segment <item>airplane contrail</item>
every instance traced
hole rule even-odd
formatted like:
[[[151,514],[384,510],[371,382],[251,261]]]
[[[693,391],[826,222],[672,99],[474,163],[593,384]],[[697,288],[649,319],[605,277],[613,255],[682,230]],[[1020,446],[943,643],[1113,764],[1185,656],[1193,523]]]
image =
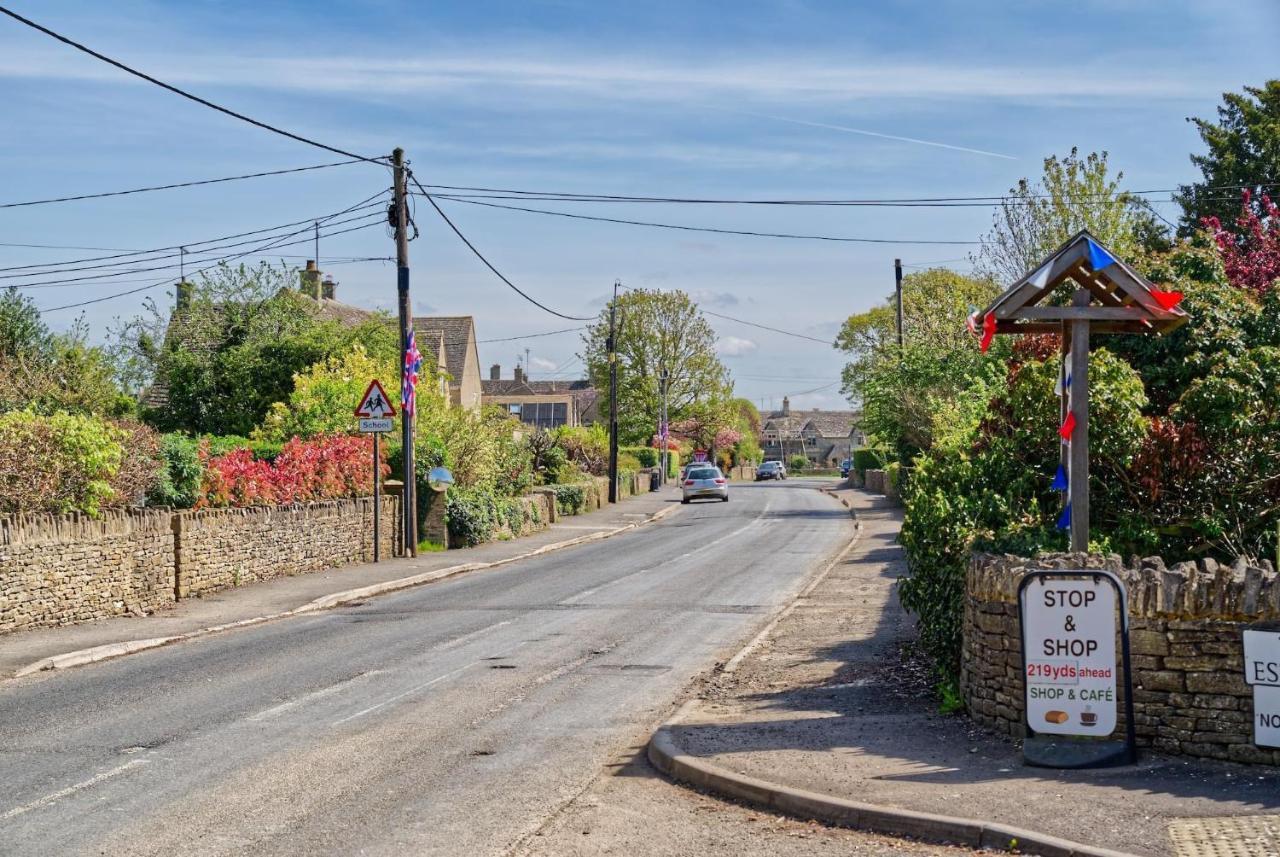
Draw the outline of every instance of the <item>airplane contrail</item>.
[[[1018,160],[1014,156],[973,148],[902,136],[887,134],[844,126],[744,111],[728,111],[764,119],[799,125],[826,129],[867,136],[899,141],[965,152],[1010,160]]]

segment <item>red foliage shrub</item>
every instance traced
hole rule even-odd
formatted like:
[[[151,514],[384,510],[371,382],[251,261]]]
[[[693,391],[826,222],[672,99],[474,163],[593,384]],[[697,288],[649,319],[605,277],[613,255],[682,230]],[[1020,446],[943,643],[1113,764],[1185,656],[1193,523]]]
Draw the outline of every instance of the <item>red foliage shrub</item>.
[[[1246,189],[1243,193],[1242,210],[1235,222],[1237,228],[1235,232],[1225,229],[1216,217],[1205,218],[1201,224],[1211,231],[1221,253],[1226,274],[1232,284],[1261,296],[1273,288],[1280,275],[1280,210],[1266,194],[1261,197],[1264,216],[1260,216],[1252,209],[1250,192]]]
[[[295,437],[286,443],[274,462],[255,459],[250,449],[237,449],[222,455],[210,457],[204,452],[205,473],[197,508],[286,504],[368,495],[372,492],[373,467],[371,438],[346,435],[320,435],[305,441]],[[389,472],[385,462],[379,462],[383,475]]]

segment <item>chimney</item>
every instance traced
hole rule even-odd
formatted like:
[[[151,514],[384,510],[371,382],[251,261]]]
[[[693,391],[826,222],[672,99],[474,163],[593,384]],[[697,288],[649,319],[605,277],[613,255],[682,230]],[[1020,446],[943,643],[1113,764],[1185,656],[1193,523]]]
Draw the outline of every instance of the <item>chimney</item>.
[[[319,300],[321,296],[321,287],[320,274],[315,260],[307,260],[305,269],[299,273],[300,278],[299,291],[305,295]]]
[[[500,364],[494,363],[490,369],[490,381],[496,381],[500,380]]]
[[[336,288],[337,283],[333,280],[332,276],[326,275],[321,285],[322,295],[325,300],[335,300]]]
[[[782,414],[785,416],[790,414],[790,409],[789,398],[784,396],[782,404]]]
[[[176,311],[180,311],[187,310],[190,306],[194,288],[193,284],[184,280],[176,285],[175,296],[175,307]]]
[[[514,370],[514,380],[518,382],[525,382],[524,371],[521,366],[517,365]]]

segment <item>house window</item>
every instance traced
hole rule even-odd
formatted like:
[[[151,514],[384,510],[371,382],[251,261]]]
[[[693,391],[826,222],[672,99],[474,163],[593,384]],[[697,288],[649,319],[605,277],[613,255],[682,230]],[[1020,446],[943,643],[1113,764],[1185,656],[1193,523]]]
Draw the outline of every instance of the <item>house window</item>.
[[[566,425],[568,421],[568,403],[534,402],[527,402],[520,405],[512,405],[512,413],[519,415],[523,422],[539,428],[550,429]]]
[[[522,405],[518,403],[512,403],[508,405],[509,413],[516,417],[520,417],[522,413]]]

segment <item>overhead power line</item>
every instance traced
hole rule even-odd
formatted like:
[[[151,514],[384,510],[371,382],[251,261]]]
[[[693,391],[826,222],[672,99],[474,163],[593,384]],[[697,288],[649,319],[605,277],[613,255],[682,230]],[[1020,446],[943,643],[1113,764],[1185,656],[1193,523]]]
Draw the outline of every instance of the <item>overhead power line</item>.
[[[595,317],[579,317],[568,315],[552,309],[531,296],[513,283],[494,266],[472,243],[460,230],[445,213],[410,171],[409,177],[419,189],[422,195],[455,234],[480,261],[496,276],[506,285],[526,300],[549,314],[568,320],[593,321]]]
[[[167,284],[171,279],[168,277],[140,287],[84,301],[41,309],[42,313],[52,312],[83,307],[111,300],[116,298],[140,293]],[[228,259],[223,259],[192,272],[193,277],[213,269],[222,263],[249,256],[255,255],[280,245],[282,238],[276,238]],[[323,223],[348,212],[370,201],[366,199],[343,210],[320,218],[311,218],[301,222],[313,224],[317,222]],[[367,224],[343,231],[366,228],[375,224]],[[299,234],[305,230],[299,230],[284,238]],[[378,196],[385,192],[380,190]]]
[[[579,331],[587,329],[586,325],[577,327],[567,328],[553,331],[509,337],[477,340],[478,344],[503,342],[544,337]]]
[[[6,209],[75,201],[123,196],[148,192],[191,187],[273,176],[305,172],[347,165],[363,161],[352,159],[345,161],[302,167],[269,171],[211,179],[191,181],[108,192],[95,193],[0,204],[0,209]]]
[[[91,249],[106,250],[115,249],[120,252],[109,255],[15,266],[0,267],[0,272],[27,271],[23,276],[38,276],[83,269],[72,267],[82,263],[112,260],[121,260],[105,267],[146,263],[163,258],[175,258],[185,251],[190,256],[211,250],[224,249],[238,245],[223,243],[232,240],[305,225],[310,226],[336,216],[385,206],[379,198],[390,192],[384,189],[354,205],[334,214],[267,227],[215,238],[142,250],[125,250],[118,248],[84,248],[64,247],[60,249]],[[223,244],[223,247],[207,247],[215,244]],[[179,251],[162,255],[167,251]],[[52,248],[56,245],[41,245]]]
[[[500,209],[555,216],[572,219],[684,231],[782,239],[812,240],[830,242],[877,244],[952,245],[976,245],[978,241],[861,238],[789,233],[779,233],[674,224],[585,215],[543,209],[493,203],[449,195],[441,195],[434,198]]]
[[[704,309],[701,309],[704,314],[741,324],[796,338],[817,342],[830,346],[832,341],[815,337],[749,321]]]
[[[684,197],[602,194],[438,185],[427,185],[435,195],[455,198],[598,203],[646,203],[669,204],[794,206],[833,206],[942,207],[971,205],[981,207],[994,206],[1026,199],[1030,200],[1049,199],[1051,195],[1045,194],[937,197],[842,198],[786,198],[776,199]],[[1074,198],[1073,202],[1082,202],[1102,197],[1124,205],[1134,198],[1179,192],[1177,187],[1092,194]],[[1280,184],[1215,186],[1205,190],[1224,191],[1260,187],[1280,187]],[[1225,196],[1218,199],[1232,199],[1236,197]]]
[[[133,68],[54,31],[1,5],[1,13],[54,39],[132,75],[201,105],[289,139],[355,160],[381,164],[385,164],[386,158],[370,158],[302,136],[248,116],[215,103]]]

